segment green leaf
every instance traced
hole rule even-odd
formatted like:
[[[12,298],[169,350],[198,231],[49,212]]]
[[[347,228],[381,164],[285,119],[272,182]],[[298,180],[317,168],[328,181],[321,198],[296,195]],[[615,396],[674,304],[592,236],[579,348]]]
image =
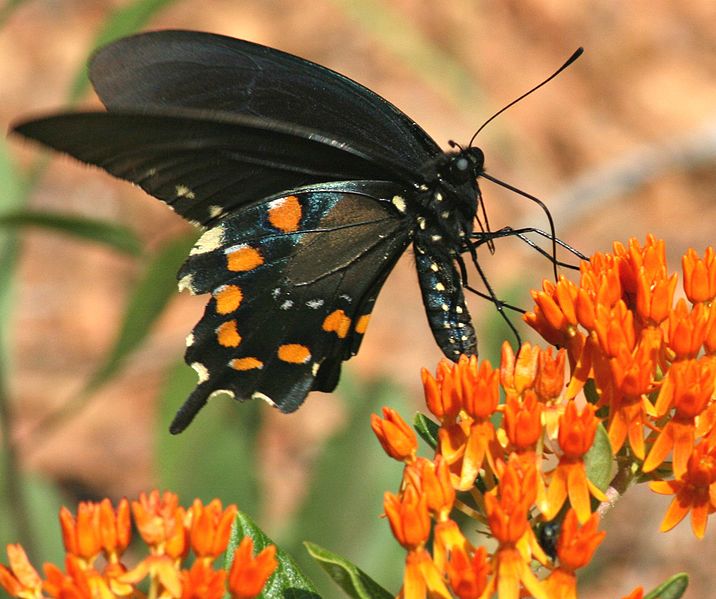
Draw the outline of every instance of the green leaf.
[[[413,425],[419,436],[428,444],[431,449],[436,449],[438,442],[438,435],[439,425],[424,414],[417,412],[413,421]]]
[[[682,597],[688,586],[688,575],[685,573],[680,573],[673,576],[644,596],[644,599],[678,599]]]
[[[141,255],[141,243],[132,230],[127,227],[106,221],[95,219],[48,212],[28,210],[18,210],[0,214],[0,227],[13,228],[32,226],[41,227],[90,241],[105,245],[120,252],[135,256]]]
[[[309,553],[326,572],[333,581],[345,591],[348,596],[357,599],[391,599],[395,596],[386,590],[355,565],[338,555],[310,542],[305,542],[304,544]]]
[[[162,313],[169,300],[176,292],[177,287],[175,274],[196,240],[196,235],[189,235],[170,241],[150,259],[142,276],[136,285],[125,312],[121,327],[113,347],[103,363],[98,369],[87,385],[84,393],[88,393],[97,389],[115,375],[128,355],[138,348],[148,335],[152,326]]]
[[[585,456],[585,460],[587,475],[590,481],[603,491],[607,489],[612,479],[614,466],[614,461],[611,446],[607,432],[603,425],[599,424],[592,446]]]
[[[136,0],[119,8],[109,15],[93,43],[94,48],[100,47],[118,38],[129,35],[138,31],[142,28],[160,11],[175,1],[173,0]],[[69,102],[74,104],[82,97],[89,85],[86,69],[83,68],[76,77],[71,87],[69,98]]]
[[[313,584],[300,570],[289,554],[277,547],[276,557],[279,563],[278,568],[267,582],[259,598],[264,599],[320,599]],[[275,544],[245,513],[239,512],[233,526],[230,540],[226,555],[226,570],[230,568],[234,553],[242,539],[246,536],[252,537],[254,544],[254,555],[259,552],[268,545]]]

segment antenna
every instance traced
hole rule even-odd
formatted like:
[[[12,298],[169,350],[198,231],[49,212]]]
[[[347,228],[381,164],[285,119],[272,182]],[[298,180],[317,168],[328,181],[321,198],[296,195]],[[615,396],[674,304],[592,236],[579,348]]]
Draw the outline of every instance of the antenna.
[[[468,147],[472,147],[474,141],[477,136],[484,128],[484,127],[498,116],[517,103],[553,79],[580,57],[584,51],[582,47],[580,47],[573,53],[565,63],[550,76],[505,106],[489,118],[479,127],[470,140]]]

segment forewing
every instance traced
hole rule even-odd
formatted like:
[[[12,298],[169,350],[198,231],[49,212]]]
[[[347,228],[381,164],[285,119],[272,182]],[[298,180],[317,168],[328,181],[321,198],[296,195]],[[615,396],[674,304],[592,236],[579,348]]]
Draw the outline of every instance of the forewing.
[[[199,384],[175,417],[172,432],[182,431],[211,395],[222,390],[240,400],[263,398],[287,413],[297,409],[311,389],[330,390],[336,385],[341,363],[357,351],[376,297],[385,278],[409,242],[411,225],[391,204],[392,197],[401,191],[396,185],[379,182],[355,182],[311,186],[239,211],[228,217],[201,237],[179,274],[180,286],[196,293],[211,293],[204,315],[188,339],[186,361],[199,373]]]
[[[163,201],[188,220],[208,226],[239,207],[285,190],[317,182],[344,179],[391,178],[390,174],[382,170],[359,151],[301,129],[246,116],[186,109],[155,109],[141,112],[87,113],[66,113],[26,122],[14,127],[16,132],[139,185],[147,192]]]
[[[372,155],[383,156],[413,173],[441,150],[425,131],[395,106],[363,86],[325,67],[289,54],[257,44],[215,34],[187,31],[160,31],[141,34],[119,40],[98,51],[90,62],[90,77],[99,96],[110,110],[156,105],[221,110],[291,123],[370,149]]]

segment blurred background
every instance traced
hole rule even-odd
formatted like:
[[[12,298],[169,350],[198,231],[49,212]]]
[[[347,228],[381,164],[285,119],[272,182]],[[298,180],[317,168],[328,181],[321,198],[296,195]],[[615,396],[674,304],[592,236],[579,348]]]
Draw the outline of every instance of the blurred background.
[[[175,293],[174,274],[197,232],[161,204],[130,185],[11,137],[0,140],[0,410],[4,470],[0,500],[0,543],[22,540],[36,562],[61,559],[56,507],[83,499],[133,497],[155,486],[177,491],[186,506],[195,496],[236,502],[305,565],[301,540],[311,540],[348,557],[395,592],[402,576],[402,554],[380,516],[384,490],[396,490],[401,466],[389,463],[370,433],[368,414],[390,404],[408,417],[422,404],[419,368],[433,369],[441,356],[427,327],[410,252],[401,260],[381,293],[361,353],[347,364],[337,393],[312,395],[300,412],[286,417],[257,402],[239,405],[224,398],[212,402],[185,433],[175,438],[167,433],[168,421],[194,385],[195,375],[181,360],[185,338],[203,311],[204,298]],[[555,70],[580,45],[586,54],[557,79],[498,118],[478,138],[491,174],[544,199],[554,216],[559,237],[588,255],[650,232],[665,241],[673,270],[688,246],[701,253],[713,239],[716,208],[716,8],[712,0],[563,3],[550,0],[420,2],[416,0],[5,0],[0,7],[0,129],[19,118],[74,106],[98,107],[84,77],[85,60],[96,45],[139,29],[192,28],[253,40],[319,62],[363,83],[405,111],[445,148],[449,139],[465,144],[484,119]],[[642,583],[647,589],[682,569],[692,576],[689,598],[711,596],[716,548],[712,534],[697,542],[685,522],[666,536],[657,531],[669,500],[634,488],[602,522],[608,538],[583,580],[581,597],[616,597]],[[529,309],[529,290],[551,275],[549,264],[516,240],[498,241],[496,255],[481,254],[481,262],[499,296]],[[547,226],[543,215],[533,204],[486,181],[481,187],[493,226]],[[483,357],[495,360],[508,331],[488,302],[469,298]],[[319,585],[328,580],[310,564],[306,567]],[[327,582],[325,595],[338,595]]]

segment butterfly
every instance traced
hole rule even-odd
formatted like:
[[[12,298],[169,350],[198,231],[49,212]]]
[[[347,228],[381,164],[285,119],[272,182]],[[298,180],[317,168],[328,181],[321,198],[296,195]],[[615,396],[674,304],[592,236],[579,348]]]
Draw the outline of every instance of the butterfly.
[[[202,317],[187,339],[186,362],[198,373],[198,383],[171,424],[171,433],[182,432],[211,397],[222,392],[240,400],[262,398],[286,414],[297,409],[311,390],[330,392],[337,386],[342,363],[358,352],[378,293],[400,256],[412,245],[417,275],[429,326],[440,349],[450,360],[477,353],[477,339],[462,290],[466,280],[465,253],[477,264],[475,250],[480,238],[474,227],[482,201],[477,178],[485,176],[483,151],[471,145],[444,151],[423,129],[391,103],[351,79],[313,62],[261,45],[219,35],[190,31],[157,31],[127,37],[98,50],[89,63],[89,77],[107,112],[62,113],[21,123],[13,131],[140,186],[189,221],[205,229],[178,274],[179,288],[210,296]]]

